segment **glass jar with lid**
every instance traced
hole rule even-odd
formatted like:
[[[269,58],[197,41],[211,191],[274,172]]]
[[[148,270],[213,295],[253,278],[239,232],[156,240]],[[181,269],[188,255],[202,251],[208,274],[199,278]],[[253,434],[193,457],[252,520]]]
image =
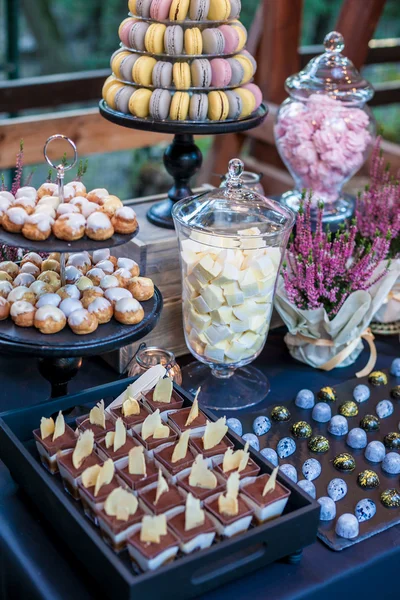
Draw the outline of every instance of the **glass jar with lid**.
[[[264,376],[247,367],[260,353],[266,341],[271,318],[276,283],[283,256],[294,221],[294,215],[291,210],[244,187],[241,180],[244,166],[241,160],[233,159],[229,165],[229,171],[225,187],[181,200],[173,207],[173,217],[179,241],[183,296],[183,319],[186,342],[190,351],[199,362],[183,369],[184,385],[195,391],[200,384],[203,390],[200,396],[203,405],[214,408],[236,409],[255,404],[263,399],[269,390]]]
[[[324,222],[339,222],[353,214],[354,201],[342,191],[345,183],[357,172],[366,160],[375,139],[376,127],[373,115],[366,103],[374,96],[373,86],[362,77],[351,61],[342,54],[344,39],[339,32],[331,32],[324,39],[325,52],[311,60],[304,69],[286,80],[285,88],[289,95],[278,110],[274,131],[277,148],[295,183],[295,189],[285,193],[282,198],[289,207],[297,210],[303,189],[312,190],[315,204],[321,200],[325,203]]]

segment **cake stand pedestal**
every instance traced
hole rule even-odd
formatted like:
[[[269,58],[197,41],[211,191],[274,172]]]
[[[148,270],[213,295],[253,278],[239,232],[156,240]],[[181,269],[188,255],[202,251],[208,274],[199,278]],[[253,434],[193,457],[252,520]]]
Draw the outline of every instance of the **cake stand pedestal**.
[[[113,110],[102,100],[99,105],[101,115],[108,120],[123,127],[161,133],[169,133],[175,135],[173,140],[164,153],[164,164],[167,171],[174,179],[174,184],[168,193],[168,199],[153,205],[147,214],[148,220],[158,226],[173,229],[174,227],[171,211],[174,203],[186,197],[193,195],[190,185],[191,178],[200,170],[202,163],[202,154],[194,141],[194,135],[207,135],[224,134],[245,131],[256,127],[264,121],[268,112],[267,107],[263,104],[248,118],[236,121],[210,122],[205,123],[170,121],[155,121],[124,114]]]

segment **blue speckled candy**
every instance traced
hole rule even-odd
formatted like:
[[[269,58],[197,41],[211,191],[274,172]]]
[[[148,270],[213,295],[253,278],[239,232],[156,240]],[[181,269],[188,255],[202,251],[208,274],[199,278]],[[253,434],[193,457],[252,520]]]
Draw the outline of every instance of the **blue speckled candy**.
[[[275,450],[271,448],[263,448],[260,453],[261,453],[263,457],[271,462],[274,466],[278,466],[278,456]]]
[[[363,429],[359,428],[354,428],[349,431],[346,442],[347,442],[347,445],[354,449],[359,449],[367,447],[367,434]]]
[[[320,520],[329,521],[335,518],[336,514],[336,505],[334,501],[329,497],[325,496],[326,497],[319,497],[318,501],[321,507],[320,514]]]
[[[393,403],[389,400],[386,399],[379,402],[376,407],[376,413],[380,419],[385,418],[389,416],[393,413],[394,409]]]
[[[295,400],[295,404],[300,408],[307,409],[312,409],[315,403],[314,395],[312,391],[307,389],[303,389],[298,392],[298,393]]]
[[[383,460],[382,465],[382,469],[386,472],[390,474],[395,475],[400,473],[400,455],[395,452],[389,452]]]
[[[376,511],[376,505],[370,498],[366,498],[359,501],[356,506],[355,511],[355,515],[359,522],[366,521],[370,519],[375,515]]]
[[[261,436],[265,434],[269,431],[271,427],[271,423],[270,419],[266,416],[259,416],[254,419],[252,427],[253,429],[254,434],[258,436]]]
[[[297,483],[298,477],[296,468],[293,465],[289,464],[284,464],[279,467],[279,470],[295,483]]]
[[[260,447],[259,444],[259,440],[257,436],[252,433],[247,433],[242,436],[242,439],[246,442],[248,442],[250,446],[254,449],[258,451]]]
[[[303,464],[302,468],[302,472],[304,476],[307,480],[311,481],[319,477],[321,473],[322,468],[320,463],[316,458],[311,458],[306,460]]]
[[[391,365],[390,372],[393,376],[398,377],[400,377],[400,358],[395,358],[397,359],[394,359]]]
[[[286,458],[291,455],[296,451],[296,443],[294,439],[290,437],[285,437],[278,441],[276,450],[279,457],[280,458]]]
[[[330,405],[324,402],[318,402],[314,407],[312,413],[312,417],[315,421],[323,423],[328,422],[331,418],[331,409]]]
[[[359,535],[359,523],[355,515],[348,513],[343,513],[338,519],[336,523],[335,530],[336,534],[341,537],[348,539],[353,539]]]
[[[303,489],[306,493],[314,499],[316,498],[316,490],[315,486],[311,481],[304,479],[305,480],[300,480],[297,485]]]
[[[344,435],[348,433],[348,423],[346,417],[339,415],[334,415],[330,420],[328,427],[328,431],[333,435],[340,436]]]
[[[377,463],[382,462],[386,454],[386,450],[384,444],[381,442],[376,440],[370,442],[366,448],[365,453],[365,458],[371,462]]]
[[[329,483],[327,487],[327,491],[329,496],[336,502],[342,499],[347,493],[347,484],[343,479],[339,478],[333,478]]]
[[[353,397],[356,402],[361,403],[362,403],[368,400],[370,396],[370,390],[368,386],[364,384],[359,384],[354,388],[353,393]]]
[[[233,417],[228,419],[227,418],[226,424],[228,427],[230,429],[237,434],[237,435],[242,436],[243,432],[243,427],[241,421],[238,419]]]

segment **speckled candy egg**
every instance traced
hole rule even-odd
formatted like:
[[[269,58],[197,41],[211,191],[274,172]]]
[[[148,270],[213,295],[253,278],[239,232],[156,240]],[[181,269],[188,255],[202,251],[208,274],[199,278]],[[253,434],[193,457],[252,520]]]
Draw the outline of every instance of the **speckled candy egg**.
[[[320,520],[325,521],[329,521],[335,518],[336,514],[336,505],[332,498],[327,496],[323,497],[319,497],[318,501],[321,507],[320,514]]]
[[[371,462],[376,463],[382,462],[385,457],[386,453],[385,447],[383,443],[379,441],[375,440],[370,442],[366,448],[365,453],[365,458]]]
[[[372,371],[368,377],[368,380],[371,385],[376,386],[386,385],[387,383],[387,378],[386,374],[381,371]]]
[[[355,515],[348,513],[343,513],[338,519],[336,523],[335,530],[336,534],[341,537],[348,539],[352,539],[356,538],[359,534],[359,523]]]
[[[354,449],[358,449],[365,448],[367,444],[367,434],[363,429],[359,428],[354,428],[349,431],[346,442],[347,442],[347,445]]]
[[[396,508],[400,507],[400,494],[398,490],[393,488],[392,489],[388,489],[381,493],[381,494],[380,498],[383,505],[387,508]]]
[[[359,384],[354,388],[353,392],[353,396],[354,400],[358,403],[362,403],[366,401],[370,398],[370,390],[368,386],[364,384]]]
[[[237,435],[242,436],[243,432],[243,428],[242,424],[240,420],[232,417],[232,418],[227,419],[226,424],[228,427],[230,429],[237,434]]]
[[[288,421],[289,421],[291,415],[290,414],[289,410],[284,406],[276,406],[272,409],[271,414],[271,418],[275,421],[281,422]]]
[[[322,388],[321,388],[317,395],[318,399],[322,402],[335,402],[337,398],[337,395],[335,389],[331,387],[327,386]]]
[[[328,431],[333,435],[340,436],[344,435],[348,433],[348,424],[347,420],[344,416],[338,415],[334,415],[331,419],[328,426]]]
[[[263,457],[269,461],[275,466],[278,466],[278,456],[275,450],[271,448],[263,448],[260,452]]]
[[[345,417],[352,417],[357,415],[358,413],[358,407],[356,403],[352,401],[346,401],[340,405],[338,410],[339,414]]]
[[[318,402],[314,407],[312,413],[312,418],[317,422],[324,423],[328,422],[331,418],[332,414],[331,411],[331,407],[327,403],[323,402]]]
[[[373,489],[379,487],[380,483],[378,475],[373,471],[368,469],[359,473],[358,478],[357,476],[357,481],[360,486],[365,489]]]
[[[322,469],[320,462],[317,459],[311,458],[306,460],[303,464],[302,468],[302,472],[306,480],[312,481],[320,476]]]
[[[332,500],[336,502],[344,498],[347,493],[348,488],[346,483],[343,479],[339,478],[333,478],[329,483],[327,487],[327,491],[329,496]]]
[[[280,440],[279,441],[277,445],[277,453],[279,457],[280,458],[286,458],[293,454],[296,450],[296,443],[294,439],[290,437],[285,437]]]
[[[261,436],[265,434],[269,431],[271,427],[271,423],[270,419],[266,416],[259,416],[254,419],[252,427],[253,429],[254,434],[258,436]]]
[[[391,389],[391,391],[390,394],[393,399],[398,400],[400,399],[400,385],[398,385]]]
[[[382,469],[386,472],[392,475],[396,475],[400,473],[400,455],[395,452],[389,452],[384,458],[382,462]]]
[[[395,358],[397,359],[394,359],[391,365],[390,372],[393,376],[398,377],[400,377],[400,358]]]
[[[376,505],[370,498],[366,498],[359,501],[356,506],[355,511],[355,516],[359,522],[363,522],[371,519],[376,513]]]
[[[250,446],[254,449],[258,451],[260,447],[258,437],[252,433],[247,433],[242,436],[242,439],[246,442],[248,442]]]
[[[307,409],[312,409],[315,403],[314,395],[312,391],[307,389],[303,389],[298,392],[298,393],[295,400],[295,404],[300,408]]]
[[[318,453],[325,453],[329,450],[330,446],[329,442],[327,438],[321,435],[318,435],[311,437],[308,442],[308,447],[310,451]]]
[[[393,403],[389,400],[382,400],[377,404],[376,408],[376,412],[379,418],[381,419],[385,418],[389,416],[393,413],[394,409]]]
[[[290,464],[284,464],[279,467],[279,470],[295,483],[297,483],[298,477],[296,468],[292,465]]]
[[[355,468],[356,464],[354,458],[351,454],[347,453],[340,453],[334,458],[333,463],[334,467],[338,470],[344,472],[352,472]]]
[[[380,423],[378,418],[374,415],[366,415],[361,419],[360,423],[360,427],[366,431],[369,432],[378,431],[380,427]]]
[[[296,484],[301,488],[310,496],[314,499],[316,498],[316,489],[314,484],[310,481],[305,479],[306,480],[301,480]]]
[[[308,439],[312,434],[312,429],[310,425],[310,424],[305,421],[298,421],[292,425],[291,430],[292,434],[297,438]]]
[[[400,447],[400,434],[396,432],[391,432],[384,436],[383,442],[386,448],[394,450],[394,449],[398,450]]]

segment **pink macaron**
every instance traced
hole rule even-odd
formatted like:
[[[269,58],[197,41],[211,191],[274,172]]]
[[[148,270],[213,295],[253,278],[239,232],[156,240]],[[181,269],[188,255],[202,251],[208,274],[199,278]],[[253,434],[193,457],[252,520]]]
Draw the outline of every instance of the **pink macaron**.
[[[262,93],[259,87],[252,83],[250,83],[243,86],[242,87],[248,90],[254,95],[256,102],[256,110],[261,105],[263,98]]]
[[[226,86],[230,83],[232,76],[232,71],[231,67],[229,63],[226,59],[219,58],[215,58],[210,61],[212,71],[212,75],[211,84],[213,87],[222,88]]]
[[[159,21],[167,20],[169,17],[169,13],[172,2],[172,0],[153,0],[150,9],[150,17],[156,20]]]
[[[238,47],[239,43],[239,35],[234,27],[227,25],[223,25],[218,28],[222,33],[224,37],[225,41],[225,45],[224,50],[225,54],[233,54]]]
[[[133,19],[126,19],[126,21],[122,27],[120,27],[119,34],[120,39],[123,44],[127,47],[128,47],[129,43],[129,33],[134,23],[137,22],[136,20],[132,18]]]

